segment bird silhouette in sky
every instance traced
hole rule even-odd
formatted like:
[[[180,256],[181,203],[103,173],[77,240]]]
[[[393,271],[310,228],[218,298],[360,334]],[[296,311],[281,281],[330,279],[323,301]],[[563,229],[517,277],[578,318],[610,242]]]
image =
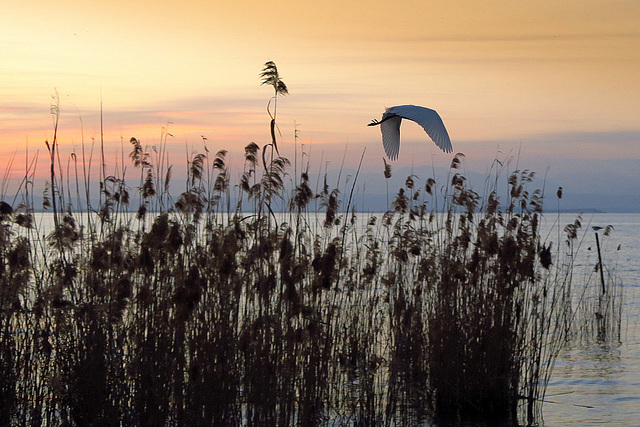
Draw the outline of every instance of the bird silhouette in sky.
[[[402,119],[407,119],[415,122],[422,126],[425,131],[436,145],[445,152],[449,153],[453,151],[450,138],[442,120],[438,113],[434,110],[420,106],[410,105],[401,105],[387,108],[383,114],[381,120],[374,119],[368,126],[380,125],[385,153],[392,160],[397,159],[399,153],[400,139],[400,127]]]

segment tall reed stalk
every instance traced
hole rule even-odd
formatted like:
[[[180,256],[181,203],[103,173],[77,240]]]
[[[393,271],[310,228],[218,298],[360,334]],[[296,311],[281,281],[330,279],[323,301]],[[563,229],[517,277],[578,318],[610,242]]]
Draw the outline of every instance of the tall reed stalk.
[[[101,202],[89,216],[74,206],[93,206],[93,200],[74,201],[57,188],[57,144],[51,147],[50,205],[55,223],[44,241],[31,205],[0,202],[0,419],[2,425],[410,425],[433,421],[438,423],[537,424],[544,392],[563,332],[563,302],[570,285],[571,265],[563,264],[540,235],[543,192],[529,189],[534,173],[518,170],[506,178],[510,194],[504,206],[498,196],[498,180],[484,199],[474,192],[460,172],[461,156],[455,156],[447,184],[410,175],[385,213],[364,215],[356,212],[353,196],[356,181],[346,197],[325,182],[320,192],[311,190],[308,163],[291,189],[285,186],[290,161],[279,156],[260,167],[260,149],[254,142],[246,146],[244,169],[237,187],[231,185],[225,150],[190,155],[185,190],[177,197],[168,193],[172,167],[167,162],[167,139],[165,134],[154,159],[142,142],[131,137],[130,161],[139,174],[133,187],[120,175],[104,173],[100,182]],[[69,167],[86,189],[91,185],[87,175]],[[277,215],[270,206],[276,200],[289,211]],[[434,210],[436,196],[444,196],[444,212]],[[81,172],[90,170],[90,160],[83,155]]]

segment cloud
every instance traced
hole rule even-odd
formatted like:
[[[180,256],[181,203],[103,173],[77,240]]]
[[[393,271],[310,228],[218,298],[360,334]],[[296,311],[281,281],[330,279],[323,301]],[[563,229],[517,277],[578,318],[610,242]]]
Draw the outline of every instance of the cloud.
[[[468,43],[485,43],[504,42],[508,43],[531,42],[541,42],[582,41],[605,40],[628,40],[633,41],[640,38],[640,33],[636,32],[630,33],[619,33],[595,32],[593,33],[570,33],[520,34],[516,33],[510,34],[485,34],[477,35],[463,34],[455,36],[447,35],[439,35],[424,37],[399,37],[387,39],[388,42],[401,43],[415,43],[446,42],[457,43],[461,42]]]
[[[541,151],[549,153],[556,151],[580,159],[592,159],[596,160],[607,159],[623,159],[640,158],[640,130],[623,130],[605,131],[579,131],[539,134],[531,135],[522,139],[526,143],[539,145]]]

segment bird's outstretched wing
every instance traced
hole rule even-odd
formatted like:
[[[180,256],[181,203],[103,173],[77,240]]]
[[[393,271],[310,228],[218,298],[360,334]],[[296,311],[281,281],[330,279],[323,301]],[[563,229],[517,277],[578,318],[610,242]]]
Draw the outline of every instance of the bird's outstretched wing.
[[[422,126],[434,143],[445,152],[449,153],[453,151],[450,138],[442,120],[438,113],[434,110],[428,108],[412,105],[403,105],[390,108],[386,112],[415,122]],[[383,141],[385,145],[385,151],[387,147],[384,137],[384,129],[383,131]],[[399,127],[400,121],[398,121],[398,127],[397,131],[399,136]],[[396,142],[397,148],[400,142]],[[398,151],[396,147],[396,156]],[[381,126],[385,123],[384,121]]]
[[[392,116],[380,122],[384,150],[389,159],[393,160],[397,159],[399,153],[400,137],[400,126],[402,119],[400,116]]]

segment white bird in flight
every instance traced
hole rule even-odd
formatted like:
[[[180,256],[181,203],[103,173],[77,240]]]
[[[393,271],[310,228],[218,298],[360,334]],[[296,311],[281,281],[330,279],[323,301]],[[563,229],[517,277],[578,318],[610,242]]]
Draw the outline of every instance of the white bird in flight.
[[[449,153],[453,151],[452,145],[447,131],[441,118],[436,111],[428,108],[412,105],[403,105],[387,108],[380,121],[374,119],[368,126],[380,125],[382,136],[384,149],[388,157],[392,160],[397,159],[399,151],[400,139],[400,125],[403,118],[411,120],[421,125],[429,136],[437,146],[445,152]]]

